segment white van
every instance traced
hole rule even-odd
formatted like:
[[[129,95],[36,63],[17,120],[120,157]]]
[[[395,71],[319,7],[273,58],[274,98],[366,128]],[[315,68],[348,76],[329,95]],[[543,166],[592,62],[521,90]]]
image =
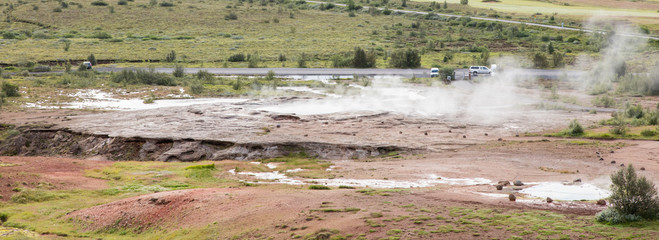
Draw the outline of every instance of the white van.
[[[439,75],[439,69],[437,68],[431,68],[430,72],[430,76],[431,78],[434,77],[438,77]]]
[[[474,75],[483,74],[491,74],[492,72],[490,69],[484,66],[470,66],[469,71],[471,73]]]

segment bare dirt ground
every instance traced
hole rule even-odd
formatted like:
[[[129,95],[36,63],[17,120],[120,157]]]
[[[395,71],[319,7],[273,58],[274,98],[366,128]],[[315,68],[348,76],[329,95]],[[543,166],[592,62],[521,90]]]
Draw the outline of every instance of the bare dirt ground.
[[[44,124],[79,132],[121,137],[129,137],[218,140],[240,143],[318,143],[359,146],[387,144],[416,150],[400,154],[351,159],[332,159],[333,173],[340,179],[366,179],[400,181],[422,181],[430,175],[445,178],[487,179],[491,183],[471,184],[435,184],[429,187],[395,190],[382,193],[359,192],[372,186],[355,189],[309,190],[306,185],[262,184],[253,187],[193,189],[154,193],[121,200],[69,213],[66,217],[75,219],[86,231],[125,228],[139,230],[155,229],[208,228],[210,235],[220,238],[236,237],[249,239],[269,236],[280,239],[320,232],[324,229],[339,229],[343,235],[369,232],[368,239],[378,239],[393,235],[387,230],[394,226],[404,232],[403,238],[411,239],[440,237],[445,239],[476,238],[489,239],[510,237],[510,232],[505,228],[491,228],[481,235],[475,235],[470,231],[451,231],[429,236],[414,231],[435,229],[436,225],[459,220],[453,212],[460,208],[492,208],[502,213],[531,209],[540,209],[566,213],[570,216],[591,215],[607,207],[598,205],[593,201],[555,201],[549,204],[542,198],[524,195],[519,191],[541,182],[561,182],[593,185],[605,189],[610,185],[609,175],[624,164],[646,169],[638,172],[659,184],[659,141],[603,141],[547,138],[524,135],[528,132],[554,131],[563,128],[573,119],[579,119],[584,126],[609,117],[609,113],[591,114],[579,111],[557,110],[542,110],[526,107],[511,112],[501,121],[478,118],[491,116],[470,116],[466,122],[463,114],[425,117],[387,112],[357,112],[322,115],[285,115],[259,110],[265,106],[309,100],[282,98],[267,103],[260,100],[251,100],[244,103],[200,105],[141,111],[115,112],[83,114],[78,111],[56,110],[3,114],[2,122],[18,124]],[[84,177],[84,170],[107,166],[112,162],[51,157],[1,157],[0,190],[6,201],[13,187],[47,182],[57,189],[104,189],[105,181]],[[494,188],[498,181],[516,181],[528,183],[521,187],[505,186],[501,191]],[[507,196],[512,193],[518,197],[517,201],[509,201]],[[390,219],[407,215],[404,221]],[[390,226],[386,228],[372,227],[378,224]],[[257,180],[240,176],[247,181]],[[575,239],[583,236],[569,235]]]
[[[80,189],[103,189],[107,188],[106,181],[83,176],[85,170],[109,166],[112,162],[53,157],[11,157],[1,156],[0,162],[0,193],[3,197],[2,200],[6,201],[10,199],[12,195],[16,193],[13,189],[20,188],[41,188],[53,190]]]

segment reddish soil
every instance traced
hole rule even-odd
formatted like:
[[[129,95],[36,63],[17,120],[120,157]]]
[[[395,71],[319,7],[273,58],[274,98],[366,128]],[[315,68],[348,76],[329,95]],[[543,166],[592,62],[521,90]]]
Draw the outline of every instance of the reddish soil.
[[[103,189],[107,188],[106,181],[83,176],[85,170],[109,166],[113,162],[51,157],[12,157],[0,156],[0,195],[3,195],[2,200],[7,201],[16,192],[12,191],[15,188],[41,188],[53,190],[68,189]]]

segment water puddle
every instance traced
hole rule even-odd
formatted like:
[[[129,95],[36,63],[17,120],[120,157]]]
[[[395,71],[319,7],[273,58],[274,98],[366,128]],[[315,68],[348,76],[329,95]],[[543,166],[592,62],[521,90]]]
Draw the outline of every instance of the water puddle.
[[[168,107],[177,107],[201,104],[234,103],[244,102],[249,99],[231,99],[209,98],[201,98],[197,99],[189,98],[156,100],[152,103],[144,103],[144,99],[119,99],[115,98],[109,93],[103,92],[99,90],[88,90],[86,91],[81,91],[71,95],[71,96],[82,99],[81,101],[65,103],[60,106],[46,106],[32,103],[30,104],[26,104],[26,107],[47,109],[58,108],[81,109],[121,110],[144,110]],[[175,97],[188,96],[181,91],[181,95],[171,95]]]
[[[332,179],[294,179],[289,177],[284,174],[277,171],[271,172],[236,172],[233,169],[228,171],[235,175],[243,175],[251,177],[258,180],[267,180],[270,182],[257,182],[260,183],[274,183],[294,185],[311,184],[319,184],[336,187],[341,186],[363,187],[380,188],[412,188],[429,187],[442,184],[468,186],[475,185],[492,184],[492,180],[481,178],[446,178],[433,174],[426,175],[425,178],[413,181],[388,180],[372,179],[344,179],[340,178]],[[303,171],[304,170],[299,168],[285,171],[288,173]]]
[[[606,198],[611,194],[609,190],[602,189],[594,185],[586,183],[578,184],[566,184],[558,182],[541,182],[536,185],[526,188],[519,192],[534,197],[544,198],[549,197],[555,200],[564,200],[568,201],[577,200],[597,200]]]

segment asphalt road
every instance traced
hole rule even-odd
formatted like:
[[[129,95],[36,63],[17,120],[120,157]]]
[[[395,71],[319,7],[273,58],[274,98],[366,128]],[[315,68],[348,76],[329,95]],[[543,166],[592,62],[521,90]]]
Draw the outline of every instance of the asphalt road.
[[[601,31],[589,29],[584,29],[558,26],[545,24],[524,22],[504,19],[492,18],[469,16],[460,15],[437,13],[433,13],[440,16],[451,17],[468,17],[479,20],[499,22],[517,24],[525,24],[525,25],[541,27],[555,29],[573,31],[581,31],[590,33],[593,32],[601,32]],[[616,31],[616,35],[630,37],[646,38],[647,39],[659,40],[659,37],[655,37],[651,36],[635,34],[625,33],[617,33]],[[393,12],[397,12],[406,13],[427,15],[430,12],[417,11],[389,9]],[[326,4],[331,2],[313,1],[306,1],[313,3],[322,3]],[[346,6],[346,4],[332,3],[338,6]],[[368,9],[368,6],[363,6],[364,9]],[[379,10],[384,10],[384,8],[376,8]]]
[[[201,70],[218,75],[233,75],[256,76],[267,75],[269,71],[273,71],[277,76],[351,76],[355,75],[364,76],[378,76],[429,77],[430,69],[365,69],[343,68],[185,68],[186,74],[194,74]],[[511,69],[507,71],[515,70],[517,76],[539,77],[550,79],[556,79],[562,76],[578,77],[586,73],[582,71],[564,70],[528,69]],[[118,68],[102,67],[94,69],[103,72],[114,72],[121,71],[125,69],[147,69],[145,68]],[[467,69],[455,69],[457,81],[461,79],[461,76],[467,75]],[[155,72],[172,73],[175,68],[154,68]]]

